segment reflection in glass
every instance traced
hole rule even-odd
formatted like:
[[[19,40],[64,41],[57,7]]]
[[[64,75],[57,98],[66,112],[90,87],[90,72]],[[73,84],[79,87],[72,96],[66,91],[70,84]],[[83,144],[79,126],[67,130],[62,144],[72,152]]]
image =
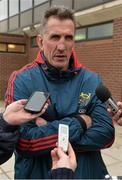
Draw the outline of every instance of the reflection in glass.
[[[0,52],[6,52],[7,50],[7,44],[3,43],[0,43]]]
[[[3,0],[1,1],[0,2],[0,20],[3,20],[7,18],[8,16],[8,11],[7,13],[8,7],[8,5],[7,0]]]
[[[80,29],[76,29],[75,36],[75,41],[85,40],[86,38],[86,29],[84,28],[78,28]]]
[[[20,3],[20,10],[22,11],[32,8],[32,0],[21,0]]]
[[[34,0],[34,6],[41,4],[49,0]]]
[[[36,36],[32,37],[31,38],[31,47],[38,47],[36,39]]]
[[[88,39],[92,39],[106,37],[112,36],[113,32],[113,23],[112,22],[110,23],[102,24],[94,26],[88,28]]]
[[[8,44],[8,52],[12,52],[25,53],[25,45],[12,44]]]
[[[19,10],[19,0],[12,0],[14,1],[9,1],[9,16],[12,16],[18,14]]]

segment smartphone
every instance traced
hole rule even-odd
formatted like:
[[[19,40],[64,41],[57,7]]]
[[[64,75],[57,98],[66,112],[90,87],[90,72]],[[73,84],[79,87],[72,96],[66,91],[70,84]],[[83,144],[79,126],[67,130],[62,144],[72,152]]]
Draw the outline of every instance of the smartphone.
[[[25,110],[32,113],[39,113],[43,108],[50,96],[51,95],[47,92],[35,91],[30,97],[24,107],[24,111]]]

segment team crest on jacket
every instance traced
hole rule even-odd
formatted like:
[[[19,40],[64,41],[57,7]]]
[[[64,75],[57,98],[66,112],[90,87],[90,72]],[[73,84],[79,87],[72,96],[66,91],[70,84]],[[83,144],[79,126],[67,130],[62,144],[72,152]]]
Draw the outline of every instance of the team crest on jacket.
[[[81,92],[80,95],[78,105],[78,113],[80,113],[81,114],[86,112],[86,107],[89,102],[91,98],[91,93],[89,93]]]

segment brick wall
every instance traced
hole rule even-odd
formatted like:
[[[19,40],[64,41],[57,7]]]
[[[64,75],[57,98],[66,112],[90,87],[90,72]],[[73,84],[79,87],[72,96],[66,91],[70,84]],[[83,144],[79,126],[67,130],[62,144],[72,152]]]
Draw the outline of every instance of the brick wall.
[[[28,47],[27,38],[22,36],[8,35],[0,35],[0,42],[16,43],[25,44],[26,44],[26,52],[25,54],[11,53],[0,53],[0,99],[3,99],[6,89],[6,86],[11,73],[15,70],[19,69],[20,68],[26,64],[28,63]]]
[[[77,54],[82,64],[83,64],[91,70],[96,72],[100,74],[101,75],[104,82],[111,91],[113,95],[113,97],[117,100],[122,100],[122,18],[120,18],[114,20],[114,27],[113,38],[111,39],[101,40],[82,42],[76,43],[76,48]]]

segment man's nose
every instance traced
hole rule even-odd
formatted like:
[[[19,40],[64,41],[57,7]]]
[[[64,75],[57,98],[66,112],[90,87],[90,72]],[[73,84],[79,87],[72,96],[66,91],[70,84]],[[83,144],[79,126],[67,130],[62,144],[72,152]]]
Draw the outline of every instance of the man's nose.
[[[63,40],[62,40],[58,43],[57,48],[58,50],[63,51],[66,49],[65,41]]]

